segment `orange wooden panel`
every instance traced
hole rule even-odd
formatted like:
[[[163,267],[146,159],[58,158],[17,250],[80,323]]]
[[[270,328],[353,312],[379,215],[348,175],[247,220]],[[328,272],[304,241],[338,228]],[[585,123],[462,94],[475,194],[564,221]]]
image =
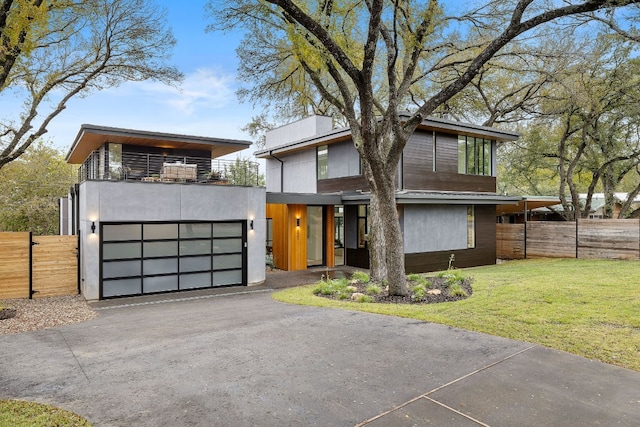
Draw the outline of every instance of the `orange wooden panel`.
[[[298,204],[293,205],[288,205],[288,211],[289,249],[288,253],[289,265],[289,270],[306,270],[307,266],[307,206]],[[298,227],[298,219],[300,224]]]
[[[326,237],[325,243],[326,251],[326,267],[335,267],[335,241],[334,243],[335,231],[334,229],[335,213],[333,204],[325,207],[326,211],[325,235]]]
[[[289,236],[287,231],[288,215],[288,206],[283,204],[267,204],[266,209],[266,217],[272,219],[273,233],[273,252],[274,262],[277,268],[283,270],[289,270],[289,241],[288,243]]]

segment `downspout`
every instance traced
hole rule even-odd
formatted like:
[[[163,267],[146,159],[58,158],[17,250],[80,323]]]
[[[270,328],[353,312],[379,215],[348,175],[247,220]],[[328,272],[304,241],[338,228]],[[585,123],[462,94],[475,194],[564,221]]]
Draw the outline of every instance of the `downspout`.
[[[269,152],[269,156],[274,159],[280,162],[280,191],[281,193],[285,192],[283,190],[284,179],[283,174],[283,167],[284,163],[282,160],[277,157],[273,155],[273,150],[270,150]]]

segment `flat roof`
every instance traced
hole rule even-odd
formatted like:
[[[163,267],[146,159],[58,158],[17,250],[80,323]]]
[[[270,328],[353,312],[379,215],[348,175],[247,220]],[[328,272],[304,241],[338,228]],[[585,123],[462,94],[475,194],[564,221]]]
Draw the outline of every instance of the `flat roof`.
[[[176,149],[186,149],[211,151],[211,158],[215,158],[251,147],[252,141],[206,137],[138,130],[110,127],[88,124],[82,124],[80,129],[66,157],[67,162],[73,164],[81,164],[95,150],[100,148],[105,142]]]
[[[433,117],[427,117],[418,127],[418,129],[425,130],[445,131],[464,135],[484,137],[492,138],[500,142],[513,141],[518,140],[520,133],[502,130],[490,127],[475,125]],[[291,152],[315,146],[347,140],[351,137],[351,130],[347,127],[333,129],[328,132],[299,140],[260,150],[254,153],[255,157],[264,158],[270,157],[273,154]]]

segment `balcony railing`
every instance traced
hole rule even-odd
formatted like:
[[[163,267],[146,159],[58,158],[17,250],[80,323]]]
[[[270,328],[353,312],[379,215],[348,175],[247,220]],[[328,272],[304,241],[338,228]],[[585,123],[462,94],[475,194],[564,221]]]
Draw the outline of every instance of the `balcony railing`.
[[[78,181],[97,180],[159,182],[205,183],[248,186],[264,186],[264,178],[260,175],[258,163],[244,160],[225,160],[183,156],[166,156],[155,154],[133,153],[122,153],[122,158],[114,160],[107,155],[102,154],[98,151],[93,151],[78,170]]]

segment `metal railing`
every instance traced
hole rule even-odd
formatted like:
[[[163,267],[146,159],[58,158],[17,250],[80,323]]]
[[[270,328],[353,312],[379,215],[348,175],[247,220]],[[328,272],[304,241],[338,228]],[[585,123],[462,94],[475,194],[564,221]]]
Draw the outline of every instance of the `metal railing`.
[[[165,156],[157,154],[124,152],[121,159],[114,160],[98,151],[93,151],[78,169],[78,179],[80,183],[89,180],[95,180],[161,182],[183,182],[209,184],[252,186],[264,186],[264,178],[260,173],[258,163],[245,160],[230,160],[214,159],[186,156]]]

